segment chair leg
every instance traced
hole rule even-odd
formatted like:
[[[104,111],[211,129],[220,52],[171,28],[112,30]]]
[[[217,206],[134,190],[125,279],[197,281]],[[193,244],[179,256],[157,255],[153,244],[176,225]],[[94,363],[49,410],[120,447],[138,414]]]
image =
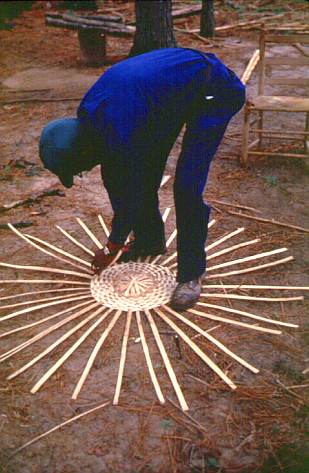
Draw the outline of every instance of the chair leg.
[[[263,111],[259,111],[258,113],[259,115],[258,124],[258,128],[262,130],[263,128]],[[262,145],[262,143],[263,133],[259,133],[259,136],[258,149],[261,149]]]
[[[309,154],[309,135],[305,135],[304,142],[304,151]],[[305,132],[309,132],[309,112],[307,112],[306,115]]]
[[[240,157],[240,163],[242,167],[247,167],[248,153],[249,136],[250,120],[250,111],[249,107],[245,106],[244,113],[244,119],[243,134],[242,149]]]

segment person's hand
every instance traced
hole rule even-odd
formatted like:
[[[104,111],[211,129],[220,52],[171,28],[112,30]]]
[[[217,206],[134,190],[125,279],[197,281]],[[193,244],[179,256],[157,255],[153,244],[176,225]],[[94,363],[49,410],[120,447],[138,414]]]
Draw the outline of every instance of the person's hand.
[[[115,244],[109,241],[103,248],[96,251],[94,258],[92,262],[92,269],[97,275],[105,268],[111,264],[116,257],[119,251],[125,248],[120,244]]]

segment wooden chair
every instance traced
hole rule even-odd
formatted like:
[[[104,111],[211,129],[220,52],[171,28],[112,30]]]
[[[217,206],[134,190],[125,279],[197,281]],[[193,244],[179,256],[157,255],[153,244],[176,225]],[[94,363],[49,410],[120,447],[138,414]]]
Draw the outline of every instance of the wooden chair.
[[[262,29],[260,33],[260,58],[259,71],[258,94],[254,99],[247,100],[244,113],[243,146],[240,161],[243,166],[247,166],[248,155],[267,156],[305,157],[309,157],[309,104],[309,98],[301,95],[290,96],[284,95],[273,96],[265,94],[265,85],[292,86],[293,90],[300,87],[305,88],[309,86],[309,69],[307,69],[307,77],[304,77],[304,69],[300,69],[301,66],[309,66],[309,53],[305,46],[309,44],[309,34],[291,34],[287,35],[277,34],[271,34]],[[305,131],[295,130],[285,131],[285,129],[265,126],[264,113],[269,112],[301,112],[305,114]],[[262,149],[263,140],[266,136],[271,139],[301,140],[304,147],[304,153],[283,152]],[[291,46],[297,54],[292,56],[286,54],[268,57],[265,50],[269,44]],[[282,77],[282,69],[287,70],[282,66],[291,66],[287,69],[288,77]],[[276,77],[275,69],[281,66],[281,75]],[[255,139],[249,142],[250,134],[255,134]],[[255,115],[254,120],[251,124],[251,114]],[[268,79],[268,75],[273,76]]]

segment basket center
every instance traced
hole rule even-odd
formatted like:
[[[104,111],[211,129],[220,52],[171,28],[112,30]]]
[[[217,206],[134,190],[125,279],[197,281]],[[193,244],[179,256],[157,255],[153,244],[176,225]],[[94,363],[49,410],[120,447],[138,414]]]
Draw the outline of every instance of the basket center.
[[[128,262],[108,267],[99,274],[94,276],[91,281],[91,291],[94,299],[109,308],[131,311],[142,310],[158,307],[169,302],[173,293],[176,283],[175,275],[167,268],[163,266],[140,262]]]

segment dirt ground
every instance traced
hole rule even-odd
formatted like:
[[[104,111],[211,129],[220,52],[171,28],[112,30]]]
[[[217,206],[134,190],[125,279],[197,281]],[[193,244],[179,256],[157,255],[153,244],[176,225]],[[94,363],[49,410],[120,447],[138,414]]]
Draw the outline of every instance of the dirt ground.
[[[66,362],[35,396],[29,392],[35,381],[72,343],[68,342],[11,382],[5,377],[54,341],[56,336],[52,334],[1,365],[0,380],[0,471],[13,473],[168,473],[309,471],[305,437],[308,409],[308,378],[303,374],[308,356],[308,301],[302,301],[276,303],[231,301],[232,307],[300,324],[299,330],[284,328],[281,335],[270,335],[195,318],[204,330],[212,328],[216,337],[234,351],[260,369],[260,374],[254,375],[221,353],[208,342],[197,339],[199,346],[213,357],[239,387],[231,392],[206,365],[181,342],[179,347],[164,325],[158,325],[190,408],[189,415],[199,422],[200,427],[168,401],[163,406],[158,403],[149,378],[140,343],[135,343],[138,333],[134,325],[129,342],[127,362],[119,407],[110,405],[52,434],[45,439],[12,456],[14,450],[43,432],[79,413],[113,397],[117,374],[124,323],[118,324],[101,352],[78,401],[71,401],[72,391],[93,345],[93,340],[87,340],[75,355]],[[55,190],[57,194],[7,211],[0,211],[0,224],[23,222],[31,234],[71,250],[55,226],[59,224],[88,246],[90,241],[75,220],[79,216],[98,234],[102,233],[97,217],[100,212],[109,224],[112,215],[110,205],[101,183],[99,169],[95,168],[68,190],[41,166],[37,151],[40,132],[45,123],[53,118],[73,116],[84,92],[109,65],[99,68],[89,68],[80,63],[76,32],[44,26],[45,2],[35,2],[33,8],[15,20],[13,30],[0,30],[1,72],[0,100],[1,142],[0,207],[47,190]],[[271,219],[309,228],[309,163],[301,159],[275,158],[251,159],[247,171],[239,166],[242,116],[241,112],[232,121],[216,156],[204,199],[224,201],[253,208],[249,215]],[[295,259],[286,265],[221,280],[226,283],[309,285],[308,234],[288,228],[267,224],[233,215],[229,211],[240,212],[239,208],[214,203],[212,217],[218,221],[209,233],[209,242],[242,226],[246,228],[244,237],[235,243],[260,237],[251,254],[286,246]],[[178,45],[214,52],[240,76],[257,46],[257,32],[233,30],[230,34],[205,42],[190,34],[176,33]],[[217,2],[217,25],[271,12],[285,15],[286,20],[296,17],[308,22],[307,2],[278,1],[253,1]],[[17,264],[51,265],[49,257],[29,247],[1,224],[1,261]],[[181,142],[180,135],[170,155],[166,171],[172,177],[160,192],[161,209],[173,205],[173,177]],[[108,64],[125,57],[130,50],[131,40],[108,37]],[[150,343],[150,349],[163,392],[175,403],[176,399],[154,344]],[[303,129],[304,117],[281,114],[280,118],[270,114],[268,120],[279,126]],[[128,19],[133,18],[133,3],[108,1],[106,9],[119,11]],[[0,297],[31,290],[27,284],[9,285],[0,283]],[[18,333],[1,340],[1,354],[24,340],[26,336]],[[27,277],[24,271],[3,268],[0,280]],[[176,224],[173,211],[166,225],[166,235],[170,234]],[[248,86],[248,95],[256,92],[257,78],[255,73]],[[234,259],[249,255],[246,247],[231,253]],[[187,26],[191,28],[198,25],[198,16],[187,19]],[[2,323],[4,332],[17,326],[10,320]],[[290,150],[301,149],[302,144],[293,143],[285,146]],[[38,320],[29,314],[20,322]],[[34,327],[27,334],[35,335],[39,330]],[[54,313],[50,308],[44,311],[44,316]],[[84,256],[76,247],[75,255]],[[215,262],[225,262],[224,256]]]

